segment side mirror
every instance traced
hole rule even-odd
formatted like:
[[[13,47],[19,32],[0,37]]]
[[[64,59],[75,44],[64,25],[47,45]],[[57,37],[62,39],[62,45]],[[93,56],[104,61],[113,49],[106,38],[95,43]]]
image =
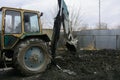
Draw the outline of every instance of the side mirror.
[[[41,12],[40,17],[43,16],[43,12]]]

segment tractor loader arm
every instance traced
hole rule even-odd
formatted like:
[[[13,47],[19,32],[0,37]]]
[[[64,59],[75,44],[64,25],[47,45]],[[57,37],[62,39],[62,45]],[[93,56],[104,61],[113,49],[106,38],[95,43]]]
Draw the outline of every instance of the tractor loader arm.
[[[65,0],[58,0],[59,10],[56,17],[54,21],[53,31],[51,43],[51,50],[53,58],[54,60],[55,54],[55,53],[57,45],[59,39],[61,26],[63,26],[65,38],[66,44],[67,49],[71,51],[75,51],[74,52],[78,49],[76,48],[77,46],[77,40],[73,38],[72,31],[72,29],[70,25],[69,24],[69,13],[66,5],[64,1]]]

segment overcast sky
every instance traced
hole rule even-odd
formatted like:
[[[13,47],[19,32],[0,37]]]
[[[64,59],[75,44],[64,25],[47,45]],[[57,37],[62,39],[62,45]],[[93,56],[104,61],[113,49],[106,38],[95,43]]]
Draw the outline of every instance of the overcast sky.
[[[12,7],[23,8],[28,9],[37,10],[44,13],[43,22],[44,20],[44,26],[48,26],[49,21],[53,21],[53,20],[55,16],[56,15],[52,16],[51,17],[51,13],[55,8],[53,7],[57,6],[57,0],[0,0],[0,7],[6,6],[8,7]],[[80,7],[81,11],[82,19],[83,23],[88,24],[91,26],[95,26],[98,22],[98,6],[99,0],[65,0],[66,4],[73,7],[74,4],[76,6],[74,7],[77,11],[76,7]],[[102,22],[107,23],[109,27],[111,27],[116,26],[120,24],[120,0],[101,0],[101,14]],[[72,7],[68,7],[70,8]],[[46,24],[48,25],[45,25]]]

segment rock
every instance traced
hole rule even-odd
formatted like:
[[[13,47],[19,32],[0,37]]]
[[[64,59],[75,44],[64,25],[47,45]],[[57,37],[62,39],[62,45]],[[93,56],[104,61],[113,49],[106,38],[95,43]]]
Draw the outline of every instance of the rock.
[[[68,70],[64,69],[63,71],[64,73],[68,73],[70,75],[75,75],[77,74],[73,71]]]

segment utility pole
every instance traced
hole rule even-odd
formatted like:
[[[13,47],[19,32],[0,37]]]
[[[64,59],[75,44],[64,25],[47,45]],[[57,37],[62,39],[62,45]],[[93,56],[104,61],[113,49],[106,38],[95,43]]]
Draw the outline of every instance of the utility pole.
[[[99,28],[101,28],[101,0],[99,0]]]

